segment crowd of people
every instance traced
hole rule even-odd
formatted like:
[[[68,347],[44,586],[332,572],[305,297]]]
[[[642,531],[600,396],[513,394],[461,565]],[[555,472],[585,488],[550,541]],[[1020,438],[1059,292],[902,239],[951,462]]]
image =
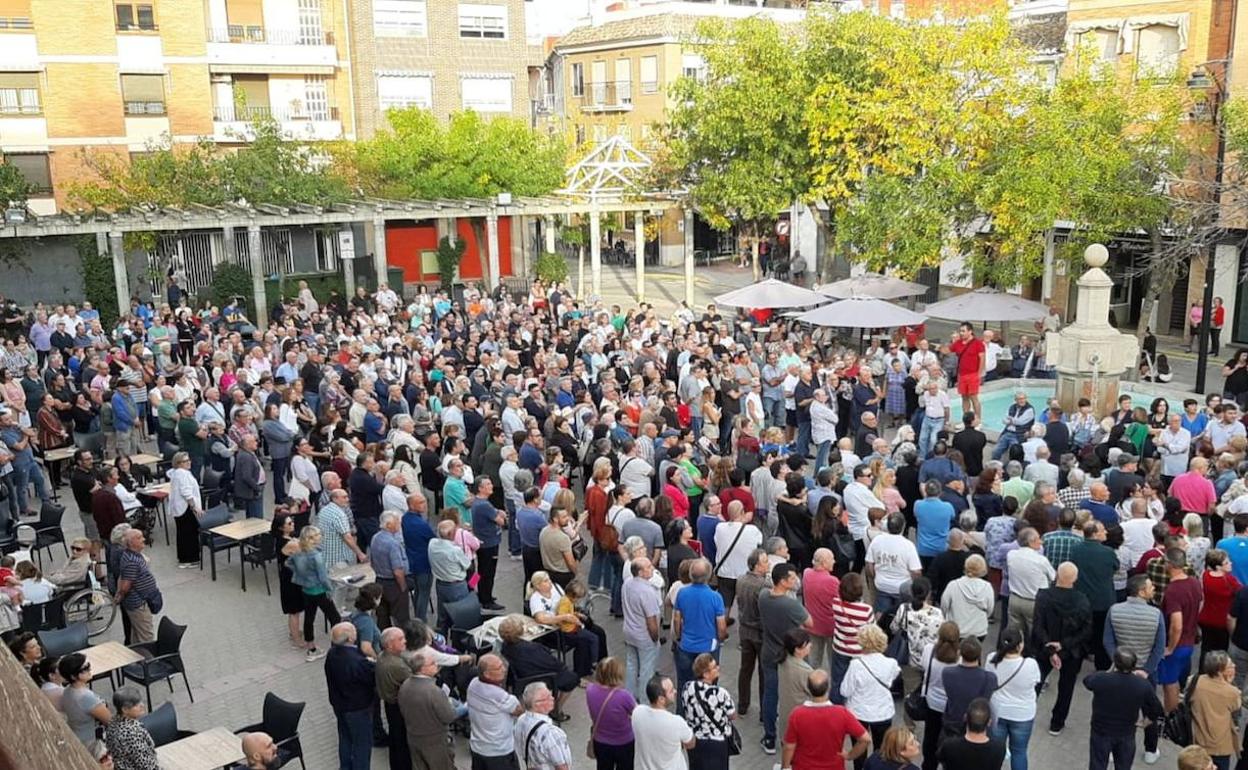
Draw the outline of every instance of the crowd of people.
[[[321,665],[338,727],[340,768],[367,768],[374,744],[387,745],[391,768],[451,768],[458,733],[464,733],[473,768],[726,768],[742,746],[739,724],[757,703],[762,750],[786,768],[997,769],[1025,770],[1041,690],[1056,688],[1047,732],[1061,735],[1081,678],[1091,704],[1090,768],[1130,768],[1142,719],[1146,764],[1159,760],[1162,727],[1190,714],[1191,744],[1178,758],[1184,770],[1228,769],[1240,751],[1236,725],[1248,650],[1248,440],[1235,397],[1136,406],[1127,395],[1103,415],[1090,402],[1033,404],[1020,390],[998,425],[980,425],[980,389],[1021,357],[1033,373],[1045,365],[1026,339],[1011,356],[993,334],[963,323],[948,339],[930,339],[922,326],[877,336],[863,353],[759,311],[740,316],[582,304],[561,286],[534,285],[526,295],[425,292],[406,300],[389,287],[319,300],[307,287],[270,309],[270,329],[258,331],[236,307],[191,309],[173,280],[164,305],[136,302],[110,330],[90,308],[37,306],[26,321],[0,315],[7,337],[0,367],[0,475],[9,503],[0,536],[30,513],[31,489],[45,504],[62,471],[40,455],[73,444],[68,478],[86,533],[69,564],[89,570],[92,552],[105,563],[130,642],[150,641],[163,598],[145,557],[149,477],[129,457],[151,446],[166,462],[179,568],[199,564],[199,520],[222,503],[245,516],[270,518],[290,645]],[[116,768],[154,768],[136,694],[121,687],[109,705],[91,693],[82,655],[46,658],[34,636],[12,633],[40,578],[22,564],[0,590],[0,615],[18,656],[85,744],[101,735]],[[262,733],[249,735],[243,767],[277,767],[284,760]],[[496,642],[486,645],[457,621],[495,616]],[[376,580],[353,588],[333,575],[367,561]],[[561,723],[587,718],[590,743],[573,748]],[[523,592],[497,582],[501,559],[523,570]],[[719,669],[726,644],[740,647],[738,671]],[[584,688],[585,714],[568,713],[569,694]],[[325,647],[315,641],[318,610],[331,625]],[[608,616],[620,620],[616,638],[603,627]]]

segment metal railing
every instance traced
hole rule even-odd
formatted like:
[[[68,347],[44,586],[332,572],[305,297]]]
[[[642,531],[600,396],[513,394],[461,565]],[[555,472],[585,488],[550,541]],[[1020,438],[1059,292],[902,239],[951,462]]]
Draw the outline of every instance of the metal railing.
[[[339,108],[331,106],[326,110],[318,113],[306,110],[295,110],[289,109],[277,110],[269,106],[247,106],[214,107],[214,120],[221,122],[250,122],[260,120],[271,119],[281,122],[314,121],[339,120]]]
[[[584,92],[580,97],[582,108],[587,109],[607,110],[614,109],[631,109],[632,103],[632,81],[605,81],[585,83]]]
[[[166,114],[166,104],[162,101],[147,101],[139,100],[137,101],[128,101],[124,102],[124,110],[126,115],[131,116],[162,116]]]
[[[231,25],[225,27],[208,29],[208,41],[215,43],[229,43],[318,46],[335,44],[332,32],[325,32],[315,36],[298,29],[290,29],[274,28],[261,25]]]

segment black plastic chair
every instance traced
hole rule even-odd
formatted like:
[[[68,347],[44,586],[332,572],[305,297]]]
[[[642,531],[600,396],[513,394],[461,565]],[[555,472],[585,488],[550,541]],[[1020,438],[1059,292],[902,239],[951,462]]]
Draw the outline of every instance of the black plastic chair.
[[[213,507],[205,509],[203,516],[199,519],[200,569],[203,569],[203,549],[209,549],[212,580],[216,581],[216,569],[215,554],[226,551],[228,560],[232,549],[240,547],[238,541],[210,533],[212,528],[228,523],[231,518],[231,513],[225,504],[219,504]]]
[[[88,627],[87,623],[76,623],[64,628],[38,631],[38,637],[47,657],[59,657],[83,650],[90,646],[89,642]]]
[[[285,766],[293,759],[298,758],[302,769],[306,770],[298,730],[298,726],[306,703],[298,702],[288,702],[270,692],[265,695],[262,712],[262,722],[245,726],[235,731],[235,735],[253,732],[265,732],[273,739],[279,753],[279,766]]]
[[[258,565],[262,570],[266,586],[266,593],[271,596],[271,590],[267,570],[267,564],[276,559],[276,543],[271,533],[263,533],[258,537],[241,543],[241,558],[244,565],[251,565],[253,569]]]
[[[21,612],[21,631],[38,632],[60,629],[64,629],[66,625],[64,604],[63,602],[64,596],[59,596],[46,602],[24,605]]]
[[[148,710],[151,711],[151,700],[150,687],[155,682],[166,681],[172,694],[173,690],[172,678],[180,674],[183,679],[190,699],[194,703],[193,694],[186,675],[184,662],[181,657],[180,646],[187,627],[174,622],[166,616],[161,618],[155,642],[132,645],[131,649],[139,652],[145,657],[142,661],[126,666],[121,670],[123,680],[130,680],[142,685],[146,692]]]
[[[481,625],[484,620],[479,599],[475,593],[471,593],[459,601],[440,604],[442,610],[451,619],[447,637],[451,645],[457,649],[476,654],[489,650],[478,646],[470,631]]]
[[[537,674],[526,677],[519,677],[514,674],[515,668],[511,661],[507,659],[508,667],[507,678],[510,690],[515,697],[522,699],[524,692],[528,685],[538,682],[545,684],[549,691],[556,696],[556,706],[549,716],[556,722],[566,722],[568,717],[562,712],[558,702],[557,673],[551,672]]]
[[[42,551],[56,544],[61,544],[66,558],[70,557],[66,537],[61,525],[65,507],[56,503],[46,502],[41,507],[39,520],[34,525],[36,538],[31,547],[31,551],[36,557],[40,569],[42,569]]]
[[[166,701],[162,706],[140,718],[139,722],[147,729],[153,740],[156,748],[196,734],[194,731],[179,730],[176,709],[173,703]]]

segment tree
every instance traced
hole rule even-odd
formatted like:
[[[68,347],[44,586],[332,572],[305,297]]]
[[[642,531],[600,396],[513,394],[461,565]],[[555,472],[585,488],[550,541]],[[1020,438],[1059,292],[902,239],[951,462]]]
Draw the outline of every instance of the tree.
[[[758,243],[761,229],[808,190],[810,162],[804,126],[804,103],[809,89],[796,28],[759,18],[736,22],[710,20],[699,26],[696,48],[706,61],[706,76],[702,79],[683,77],[673,88],[674,108],[665,132],[668,155],[657,164],[663,188],[687,187],[692,203],[713,228],[725,231],[735,223],[746,226],[752,242],[754,280],[759,278]]]
[[[534,131],[523,121],[509,117],[483,118],[472,110],[454,114],[446,124],[426,110],[411,108],[387,112],[391,128],[364,142],[340,145],[335,154],[352,185],[372,195],[390,198],[493,198],[504,191],[518,197],[546,195],[563,185],[566,150],[562,140]],[[480,252],[485,239],[483,222],[473,220]],[[478,253],[483,267],[487,264],[486,254]]]

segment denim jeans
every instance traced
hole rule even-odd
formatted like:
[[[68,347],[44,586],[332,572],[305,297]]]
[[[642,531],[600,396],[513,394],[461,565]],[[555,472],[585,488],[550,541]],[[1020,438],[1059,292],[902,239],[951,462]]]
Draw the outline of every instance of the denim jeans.
[[[49,493],[40,467],[33,463],[23,466],[13,465],[14,484],[16,488],[17,506],[19,513],[24,513],[28,510],[27,506],[29,498],[29,485],[33,482],[36,494],[42,502],[50,501]]]
[[[246,518],[264,518],[263,500],[259,498],[246,501],[244,508],[246,514]]]
[[[353,711],[335,712],[338,732],[338,740],[339,770],[369,770],[373,743],[373,708],[366,708]]]
[[[1027,770],[1028,766],[1027,750],[1029,741],[1033,728],[1034,720],[1017,721],[998,718],[991,730],[992,737],[1007,743],[1010,754],[1010,770]]]
[[[830,662],[828,667],[830,682],[829,697],[831,702],[838,705],[844,705],[845,700],[840,691],[841,684],[847,672],[850,663],[852,658],[833,651],[830,657]]]
[[[773,741],[776,740],[778,712],[778,667],[764,663],[762,668],[763,688],[762,705],[761,703],[764,732],[765,737]]]
[[[945,422],[943,417],[938,418],[934,418],[924,415],[919,439],[918,450],[920,459],[926,459],[930,454],[936,442],[939,432],[944,428]]]
[[[608,570],[612,579],[610,591],[611,596],[610,603],[610,613],[617,616],[622,616],[622,575],[623,561],[618,552],[607,554]]]
[[[895,611],[899,607],[901,600],[899,595],[885,593],[877,590],[874,607],[877,617],[883,616]]]
[[[1115,770],[1126,770],[1131,768],[1135,753],[1136,740],[1134,732],[1127,735],[1106,735],[1093,731],[1090,737],[1089,770],[1107,770],[1111,754]]]
[[[519,533],[515,507],[511,500],[505,500],[505,508],[508,520],[508,551],[511,556],[520,556],[522,546]]]
[[[1002,430],[1000,434],[995,448],[992,454],[992,459],[999,460],[1006,454],[1011,446],[1022,443],[1020,437],[1014,432]]]
[[[776,399],[764,398],[763,403],[764,416],[767,423],[767,427],[784,427],[786,418],[784,402],[783,398]]]
[[[286,498],[287,478],[289,474],[291,462],[291,458],[288,456],[283,458],[273,458],[271,461],[271,475],[275,501],[281,501]]]
[[[831,447],[833,442],[831,440],[822,442],[817,445],[816,457],[814,469],[815,475],[820,470],[826,466]]]
[[[430,597],[433,581],[432,573],[417,573],[407,576],[412,583],[411,590],[416,617],[422,621],[426,621],[430,605]]]
[[[609,585],[606,581],[605,574],[607,571],[607,553],[595,542],[592,548],[593,553],[589,573],[588,583],[591,590],[609,590]]]
[[[694,679],[693,668],[693,662],[702,653],[685,651],[677,647],[673,657],[678,684],[677,691],[683,693],[684,683]],[[720,658],[722,647],[717,647],[711,654],[717,662]],[[678,713],[683,713],[682,705],[679,698],[677,705]],[[644,680],[641,684],[643,690],[645,685]]]
[[[625,679],[626,687],[638,702],[648,702],[645,698],[645,691],[646,685],[653,676],[655,672],[661,648],[657,643],[646,647],[638,647],[629,642],[625,642],[626,657],[625,666],[626,670]]]
[[[798,457],[805,458],[809,451],[811,435],[811,424],[809,421],[803,422],[799,419],[796,434],[796,446],[794,452]]]

